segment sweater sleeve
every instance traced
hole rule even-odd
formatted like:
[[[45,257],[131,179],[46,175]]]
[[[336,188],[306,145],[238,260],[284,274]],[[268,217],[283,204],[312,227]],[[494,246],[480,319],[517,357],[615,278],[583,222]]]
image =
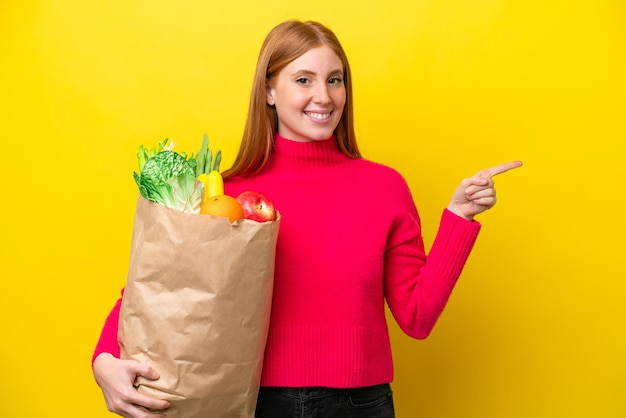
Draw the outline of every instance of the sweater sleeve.
[[[120,311],[122,299],[121,296],[114,305],[105,322],[98,341],[95,348],[92,358],[92,365],[98,355],[104,353],[109,353],[118,358],[120,357],[120,350],[117,337]]]
[[[419,218],[411,199],[410,211],[398,219],[391,232],[385,257],[385,297],[392,313],[402,330],[411,337],[422,339],[429,335],[443,311],[474,245],[481,226],[478,222],[465,220],[447,210],[443,211],[439,228],[431,249],[427,256],[424,249]]]

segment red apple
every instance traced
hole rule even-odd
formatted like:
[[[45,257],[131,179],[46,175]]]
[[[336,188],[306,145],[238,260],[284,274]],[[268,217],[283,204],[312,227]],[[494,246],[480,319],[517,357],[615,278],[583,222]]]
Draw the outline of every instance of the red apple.
[[[261,193],[254,191],[243,191],[237,198],[237,200],[241,205],[243,209],[245,218],[259,222],[275,221],[277,217],[277,213],[271,200]]]

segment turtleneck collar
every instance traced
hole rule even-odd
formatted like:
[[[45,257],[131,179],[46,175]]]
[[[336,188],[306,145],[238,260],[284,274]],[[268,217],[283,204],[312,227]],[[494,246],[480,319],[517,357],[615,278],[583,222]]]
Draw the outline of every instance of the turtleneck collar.
[[[352,158],[343,154],[340,150],[334,135],[325,140],[306,142],[300,142],[287,139],[277,134],[275,137],[273,154],[270,162],[269,171],[277,170],[295,173],[302,172],[309,172],[321,169],[325,169],[330,166],[344,162]]]

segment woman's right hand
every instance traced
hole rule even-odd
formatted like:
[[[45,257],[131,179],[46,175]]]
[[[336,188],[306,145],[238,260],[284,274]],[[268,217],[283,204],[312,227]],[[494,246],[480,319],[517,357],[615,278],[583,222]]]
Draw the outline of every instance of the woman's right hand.
[[[138,375],[151,380],[157,380],[160,376],[155,370],[148,366],[133,360],[121,360],[108,353],[102,353],[95,358],[93,365],[94,376],[103,393],[108,410],[126,418],[153,418],[166,417],[162,414],[152,413],[139,408],[137,406],[158,410],[166,409],[169,405],[168,401],[154,398],[140,393],[133,385]]]

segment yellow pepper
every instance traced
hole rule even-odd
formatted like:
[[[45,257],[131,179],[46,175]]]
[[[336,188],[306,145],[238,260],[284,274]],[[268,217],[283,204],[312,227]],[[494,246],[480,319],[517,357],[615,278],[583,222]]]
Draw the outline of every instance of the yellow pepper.
[[[198,180],[203,182],[205,191],[204,196],[204,200],[208,199],[208,198],[224,194],[224,190],[223,179],[220,173],[214,169],[208,173],[204,173],[198,176]]]

